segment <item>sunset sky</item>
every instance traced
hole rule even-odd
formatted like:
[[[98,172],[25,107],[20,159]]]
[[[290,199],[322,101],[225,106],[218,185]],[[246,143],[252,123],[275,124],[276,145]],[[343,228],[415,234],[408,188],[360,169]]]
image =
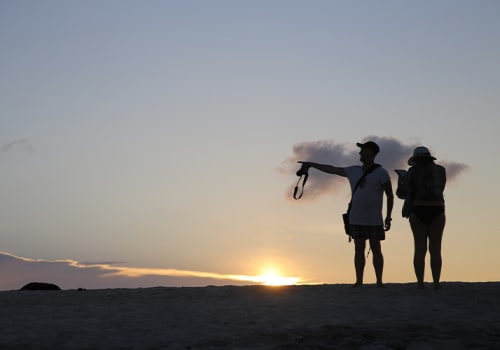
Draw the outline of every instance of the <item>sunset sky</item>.
[[[500,281],[498,211],[500,159],[500,1],[432,1],[218,1],[131,1],[123,0],[54,1],[0,0],[0,290],[16,289],[35,279],[56,283],[63,288],[98,288],[265,283],[265,273],[297,278],[290,283],[354,283],[353,248],[343,232],[341,217],[350,198],[347,179],[312,171],[302,200],[292,200],[298,160],[314,160],[341,166],[360,164],[356,142],[373,139],[382,146],[378,161],[388,169],[396,188],[395,168],[404,168],[415,146],[425,145],[448,171],[442,281]],[[383,243],[385,283],[415,281],[412,264],[413,240],[408,222],[400,216],[402,202],[396,198],[393,226]],[[365,283],[375,283],[371,261],[365,269]]]

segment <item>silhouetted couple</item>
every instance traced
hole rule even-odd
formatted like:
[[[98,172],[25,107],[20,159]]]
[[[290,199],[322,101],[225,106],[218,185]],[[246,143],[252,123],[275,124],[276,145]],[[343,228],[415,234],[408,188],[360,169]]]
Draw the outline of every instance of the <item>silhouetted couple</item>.
[[[385,239],[385,231],[390,230],[391,226],[394,197],[390,177],[386,169],[375,163],[375,158],[380,151],[379,145],[372,141],[358,143],[361,165],[342,167],[306,161],[298,161],[308,168],[314,168],[326,173],[347,177],[350,184],[352,196],[349,213],[349,233],[354,241],[355,250],[354,263],[356,274],[355,288],[363,285],[363,274],[366,261],[365,256],[366,243],[368,239],[373,256],[373,262],[376,278],[377,287],[383,287],[383,272],[384,260],[381,247],[381,241]],[[445,221],[443,192],[446,180],[446,176],[444,168],[434,163],[434,159],[426,147],[417,147],[408,162],[411,167],[403,176],[399,176],[397,194],[399,198],[405,198],[405,209],[409,218],[415,244],[414,265],[418,286],[423,288],[425,261],[428,239],[431,258],[431,266],[435,289],[439,287],[441,264],[441,241]],[[382,214],[384,192],[386,197],[386,214],[384,219]]]

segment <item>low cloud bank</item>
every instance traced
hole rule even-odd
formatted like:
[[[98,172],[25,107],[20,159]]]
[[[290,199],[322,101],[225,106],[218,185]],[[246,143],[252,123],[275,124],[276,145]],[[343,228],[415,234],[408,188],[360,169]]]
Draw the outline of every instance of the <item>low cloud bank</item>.
[[[175,287],[218,285],[238,285],[261,284],[265,282],[261,276],[250,276],[234,274],[222,274],[209,272],[154,268],[144,268],[117,266],[112,263],[83,263],[73,260],[45,260],[20,257],[6,252],[0,252],[0,290],[17,290],[27,283],[32,282],[46,282],[55,284],[64,289],[75,289],[79,288],[92,289],[119,288],[136,288],[162,286]]]

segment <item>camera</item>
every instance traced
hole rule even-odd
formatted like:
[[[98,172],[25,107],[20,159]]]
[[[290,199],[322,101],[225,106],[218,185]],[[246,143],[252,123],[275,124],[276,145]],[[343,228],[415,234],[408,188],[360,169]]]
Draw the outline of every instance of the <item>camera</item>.
[[[308,175],[309,166],[308,166],[304,164],[303,163],[301,167],[296,173],[296,175],[300,177],[306,175]]]
[[[306,165],[305,163],[302,163],[301,167],[296,173],[296,174],[299,178],[296,185],[294,189],[293,196],[296,200],[301,198],[303,194],[305,184],[308,178],[308,172],[310,165]],[[302,192],[298,196],[299,186],[299,185],[302,179]]]

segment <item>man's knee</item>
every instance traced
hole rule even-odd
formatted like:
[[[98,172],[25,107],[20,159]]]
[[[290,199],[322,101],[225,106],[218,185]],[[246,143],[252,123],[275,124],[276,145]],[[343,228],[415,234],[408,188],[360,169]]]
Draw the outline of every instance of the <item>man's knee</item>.
[[[382,251],[380,242],[379,240],[371,239],[370,242],[370,247],[374,255],[375,254],[381,254]]]
[[[356,239],[355,242],[355,254],[360,254],[364,255],[364,252],[366,247],[365,240],[361,239]]]

